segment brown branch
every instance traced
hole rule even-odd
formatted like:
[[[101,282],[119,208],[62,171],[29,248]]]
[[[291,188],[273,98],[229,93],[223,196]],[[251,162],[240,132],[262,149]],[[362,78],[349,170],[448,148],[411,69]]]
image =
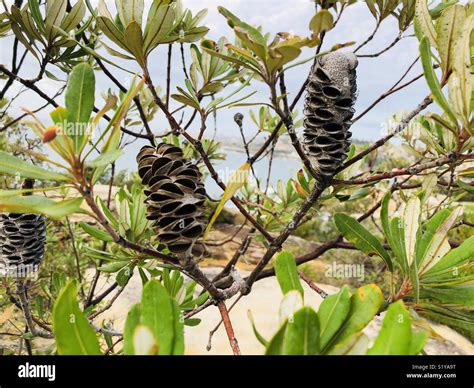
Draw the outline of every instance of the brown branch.
[[[377,141],[369,147],[355,156],[351,159],[344,163],[344,164],[338,171],[338,172],[342,171],[362,159],[370,153],[386,144],[392,138],[403,131],[409,124],[413,118],[414,118],[422,111],[433,102],[431,95],[426,97],[418,106],[418,107],[411,112],[405,116],[398,126],[394,131],[382,138]]]
[[[324,299],[328,297],[329,296],[328,293],[327,293],[319,287],[308,277],[301,271],[298,271],[298,274],[301,279],[313,290],[317,293]]]
[[[218,304],[218,308],[221,315],[230,345],[232,349],[234,355],[241,355],[241,354],[237,339],[235,336],[231,321],[229,315],[227,308],[224,301],[220,301]]]

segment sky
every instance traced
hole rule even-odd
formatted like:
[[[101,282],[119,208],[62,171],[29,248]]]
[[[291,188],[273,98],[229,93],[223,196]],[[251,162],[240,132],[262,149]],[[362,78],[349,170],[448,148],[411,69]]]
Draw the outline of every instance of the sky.
[[[214,40],[225,35],[229,41],[233,41],[233,33],[226,23],[225,18],[217,12],[217,6],[222,5],[250,24],[262,26],[264,31],[273,34],[284,31],[303,36],[309,36],[308,24],[314,13],[314,2],[307,0],[222,0],[183,0],[183,5],[194,12],[207,7],[208,13],[203,23],[211,29],[207,37]],[[378,58],[360,58],[358,69],[358,96],[356,109],[359,114],[399,79],[418,55],[418,40],[413,37],[407,37],[399,42],[394,48]],[[384,135],[384,124],[393,114],[411,110],[429,93],[425,80],[422,78],[411,86],[386,99],[352,127],[354,138],[362,140],[375,140]],[[330,48],[335,44],[353,41],[360,43],[370,35],[375,25],[375,21],[364,2],[358,2],[347,9],[336,28],[328,33],[324,43],[323,50]],[[220,111],[217,120],[217,135],[219,139],[238,136],[237,128],[233,121],[234,114],[241,111],[244,115],[244,127],[247,134],[255,133],[256,128],[249,118],[248,107],[238,107]],[[386,47],[398,35],[398,23],[394,17],[389,17],[383,23],[374,40],[358,53],[363,54],[375,53]],[[150,55],[151,75],[157,85],[164,86],[166,70],[166,48],[159,48]],[[286,78],[290,102],[308,75],[310,63],[292,69],[286,73]],[[17,102],[11,112],[12,117],[20,112],[19,107],[24,106],[33,109],[45,103],[39,97],[30,91],[25,91]],[[172,92],[179,85],[183,86],[183,75],[178,46],[174,50],[172,72]],[[256,94],[250,101],[268,101],[269,96],[267,86],[257,81],[253,81],[247,93],[256,89]],[[100,106],[100,94],[114,85],[101,73],[97,73],[96,104]],[[9,66],[11,51],[11,39],[0,39],[0,62]],[[38,83],[39,87],[52,97],[62,84],[46,78]],[[33,57],[29,56],[20,75],[25,78],[33,77],[38,68]],[[168,128],[166,120],[160,115],[152,122],[152,130],[157,133],[165,133]],[[113,73],[125,83],[129,82],[130,75],[114,68]],[[421,65],[417,64],[408,75],[407,80],[421,74]],[[121,65],[133,71],[139,70],[132,62],[119,60]],[[308,58],[313,54],[311,49],[304,49],[300,59]],[[22,89],[18,83],[10,92],[10,97]],[[39,117],[48,124],[47,109]],[[50,71],[65,79],[63,75],[51,66]],[[109,8],[113,10],[113,1],[108,1]],[[198,121],[191,132],[198,131]],[[297,108],[302,113],[302,101]],[[357,45],[344,49],[350,51]],[[137,142],[136,147],[144,143]],[[60,97],[57,102],[63,103]]]

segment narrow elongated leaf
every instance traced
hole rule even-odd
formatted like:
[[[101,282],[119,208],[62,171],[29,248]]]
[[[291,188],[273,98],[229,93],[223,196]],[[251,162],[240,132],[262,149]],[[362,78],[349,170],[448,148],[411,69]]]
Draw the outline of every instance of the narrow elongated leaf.
[[[96,228],[84,222],[80,222],[80,224],[79,224],[84,231],[90,235],[102,241],[111,242],[113,241],[113,238],[106,232],[102,230]]]
[[[143,289],[141,308],[142,323],[150,328],[158,344],[158,353],[161,355],[176,355],[183,354],[184,350],[184,325],[180,318],[180,311],[175,300],[171,298],[165,288],[157,280],[149,280]]]
[[[437,213],[427,221],[423,224],[422,229],[423,229],[421,238],[418,240],[416,250],[416,258],[419,265],[425,256],[426,251],[438,228],[449,216],[451,212],[447,209],[443,209]]]
[[[50,41],[55,35],[55,26],[60,27],[62,21],[66,13],[67,1],[63,0],[51,0],[47,2],[47,5],[45,23],[45,27],[46,35]]]
[[[81,149],[83,145],[83,141],[87,132],[86,127],[94,107],[95,81],[94,71],[90,65],[85,62],[75,66],[71,72],[69,78],[65,98],[65,103],[68,114],[68,125],[73,125],[74,131],[70,136],[73,139],[76,152]]]
[[[333,337],[342,326],[349,314],[351,305],[349,289],[346,284],[339,292],[326,298],[321,304],[318,311],[318,315],[320,323],[320,345],[321,349],[324,349]]]
[[[421,203],[418,197],[415,196],[410,199],[407,204],[404,211],[405,244],[406,254],[408,266],[411,266],[414,260],[415,256],[415,246],[417,241],[419,224],[420,223],[421,207]]]
[[[428,9],[427,0],[416,0],[415,17],[415,30],[420,40],[424,36],[428,38],[432,46],[436,46],[436,32]]]
[[[452,250],[448,253],[439,261],[423,274],[423,277],[428,277],[433,275],[439,272],[449,269],[455,270],[458,266],[462,265],[474,257],[474,236],[471,236],[458,247]]]
[[[101,155],[87,164],[91,167],[103,167],[108,165],[112,163],[118,159],[123,153],[123,149],[117,149],[106,153],[101,154]]]
[[[419,271],[421,274],[427,271],[439,262],[451,249],[448,239],[448,234],[458,217],[463,213],[463,207],[457,207],[451,214],[437,229],[427,248],[424,257],[420,260]]]
[[[391,245],[392,251],[404,272],[405,274],[409,274],[408,264],[406,255],[405,242],[405,234],[404,225],[402,221],[399,217],[396,217],[391,220],[390,226],[391,234]]]
[[[266,347],[269,345],[269,341],[264,338],[262,334],[261,335],[257,328],[252,314],[250,310],[248,312],[248,317],[252,326],[252,329],[255,336],[260,343],[265,347]]]
[[[83,198],[78,198],[60,201],[55,201],[43,196],[32,196],[10,197],[3,199],[0,204],[0,212],[21,213],[35,213],[44,215],[51,218],[59,219],[71,214],[80,212],[80,208]]]
[[[86,10],[86,6],[83,0],[78,0],[64,19],[61,24],[61,28],[65,31],[68,32],[77,26],[83,19],[85,15]]]
[[[250,164],[248,163],[243,163],[230,177],[227,186],[221,199],[204,233],[204,237],[205,239],[212,228],[215,221],[221,212],[224,207],[225,203],[233,197],[247,181],[249,176]]]
[[[283,343],[283,355],[315,355],[319,354],[319,326],[318,317],[315,311],[309,307],[305,307],[295,313],[293,320],[288,322],[284,340]]]
[[[473,135],[474,131],[472,124],[472,110],[474,81],[471,68],[472,42],[472,32],[474,28],[474,14],[472,14],[466,19],[460,32],[454,44],[454,54],[452,59],[453,67],[453,73],[449,80],[449,89],[450,99],[465,128]]]
[[[304,296],[304,292],[298,276],[297,268],[294,255],[289,252],[285,251],[278,254],[278,255],[275,261],[275,266],[274,266],[278,282],[283,293],[284,294],[292,290],[300,292],[301,296]]]
[[[390,305],[383,320],[380,332],[374,343],[373,347],[369,349],[368,354],[373,355],[406,355],[410,353],[411,342],[412,338],[411,323],[411,318],[409,313],[401,300]]]
[[[434,99],[439,106],[447,113],[453,123],[457,122],[456,118],[453,112],[450,107],[448,102],[443,92],[439,81],[432,64],[431,55],[431,47],[429,39],[425,36],[420,43],[420,54],[424,72],[425,77]]]
[[[141,26],[144,7],[144,0],[117,0],[115,1],[118,14],[121,22],[123,26],[127,27],[130,23],[135,21],[139,26]]]
[[[393,272],[393,265],[389,254],[375,236],[374,236],[355,219],[345,214],[339,213],[335,215],[335,222],[337,227],[341,233],[348,241],[356,246],[356,247],[367,255],[374,254],[382,258],[385,262],[389,270]]]
[[[126,27],[125,31],[124,40],[129,52],[133,54],[136,60],[140,65],[144,66],[145,58],[143,48],[143,41],[141,28],[137,22],[133,21]]]
[[[0,172],[5,174],[14,175],[18,175],[23,178],[29,178],[41,180],[46,180],[64,182],[71,181],[71,177],[66,175],[46,170],[40,167],[31,164],[4,151],[0,151]]]
[[[437,28],[437,47],[440,54],[442,67],[444,71],[450,71],[452,64],[452,59],[455,54],[454,49],[454,45],[463,27],[466,17],[466,12],[463,6],[459,5],[455,5],[445,9],[438,20],[436,28]]]
[[[64,287],[59,294],[55,302],[53,310],[53,332],[56,342],[57,350],[60,355],[99,355],[101,354],[97,337],[95,331],[89,323],[80,309],[77,300],[77,289],[74,281],[70,280]]]

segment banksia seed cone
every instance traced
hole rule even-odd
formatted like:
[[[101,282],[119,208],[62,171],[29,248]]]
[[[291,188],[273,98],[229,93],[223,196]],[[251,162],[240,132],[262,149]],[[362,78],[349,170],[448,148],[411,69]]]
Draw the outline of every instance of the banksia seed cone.
[[[148,210],[147,219],[154,221],[153,226],[157,233],[157,237],[160,242],[167,245],[170,251],[174,253],[182,253],[188,251],[204,231],[205,220],[204,215],[205,188],[201,180],[201,174],[198,168],[183,156],[182,150],[178,147],[162,143],[156,148],[149,146],[143,147],[137,156],[138,172],[143,184],[147,186],[146,190]]]
[[[5,276],[12,270],[23,271],[36,270],[36,267],[41,263],[44,253],[44,245],[46,237],[46,228],[44,216],[37,214],[26,214],[0,213],[0,265],[4,268],[0,268],[0,271],[6,268]]]
[[[304,146],[314,168],[317,172],[321,181],[332,178],[346,158],[346,154],[350,146],[350,139],[352,134],[349,130],[352,124],[351,120],[355,111],[353,107],[356,99],[356,69],[358,62],[356,56],[351,53],[334,52],[319,58],[316,62],[309,77],[305,106],[304,135]]]

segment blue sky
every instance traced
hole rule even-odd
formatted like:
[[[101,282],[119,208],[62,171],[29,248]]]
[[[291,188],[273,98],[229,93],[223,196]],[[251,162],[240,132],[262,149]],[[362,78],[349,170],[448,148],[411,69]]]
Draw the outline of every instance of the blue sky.
[[[272,35],[285,30],[305,37],[309,34],[308,25],[309,21],[314,14],[314,2],[307,0],[294,0],[290,1],[274,0],[182,0],[185,6],[195,11],[206,7],[209,11],[204,23],[210,27],[209,38],[217,40],[221,36],[225,36],[232,42],[233,35],[224,18],[217,11],[218,4],[224,6],[249,23],[263,26],[263,31],[269,31]],[[358,70],[358,81],[359,95],[356,108],[359,113],[397,81],[418,55],[418,40],[413,37],[407,37],[391,50],[378,58],[360,58]],[[383,123],[394,114],[412,109],[429,93],[423,77],[411,86],[385,100],[361,120],[355,124],[352,130],[356,139],[375,140],[383,135]],[[373,30],[375,23],[364,2],[358,2],[347,9],[336,29],[329,32],[325,41],[325,50],[337,43],[352,41],[361,42],[367,38]],[[251,122],[246,107],[221,110],[218,116],[218,138],[234,137],[238,134],[232,117],[238,110],[245,114],[244,126],[247,133],[255,133],[255,126]],[[379,51],[388,45],[398,33],[397,19],[389,17],[384,22],[375,39],[359,53],[370,54]],[[150,56],[150,66],[152,75],[157,85],[164,85],[166,66],[166,48],[159,48]],[[286,76],[290,101],[307,76],[310,65],[306,64],[290,70]],[[178,46],[175,46],[173,60],[173,90],[177,84],[182,86],[183,76]],[[33,93],[27,90],[17,102],[16,106],[24,106],[33,109],[44,102]],[[253,101],[268,101],[268,93],[265,85],[255,80],[249,89],[258,91]],[[11,39],[1,39],[0,62],[10,64]],[[61,84],[46,78],[37,84],[40,88],[52,96]],[[101,73],[97,73],[97,97],[108,88],[114,86]],[[167,132],[167,122],[160,114],[152,124],[152,129],[157,133]],[[37,67],[31,56],[21,74],[25,78],[34,77]],[[114,74],[125,83],[129,80],[129,75],[113,68]],[[421,67],[418,63],[408,76],[407,80],[421,73]],[[138,68],[127,60],[120,64],[136,72]],[[304,49],[301,59],[312,55],[311,49]],[[11,90],[10,96],[19,91],[21,87],[17,84]],[[48,109],[41,116],[46,122]],[[11,114],[15,115],[20,111],[16,107]],[[113,1],[108,1],[109,7],[113,10]],[[192,131],[196,131],[199,124],[198,121]],[[61,73],[49,68],[53,72],[61,76]],[[302,103],[298,109],[302,112]]]

